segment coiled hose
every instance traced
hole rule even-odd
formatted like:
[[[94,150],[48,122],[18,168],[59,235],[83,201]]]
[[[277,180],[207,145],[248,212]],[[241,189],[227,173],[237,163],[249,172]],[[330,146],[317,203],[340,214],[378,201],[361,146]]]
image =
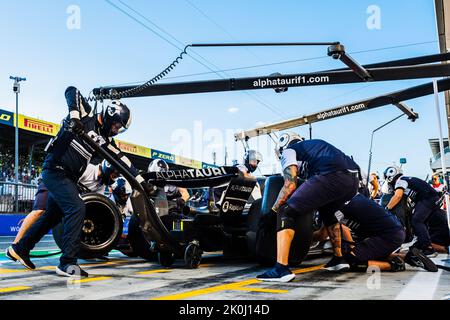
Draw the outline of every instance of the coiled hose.
[[[101,93],[97,95],[89,97],[87,101],[93,101],[111,99],[119,99],[129,97],[140,92],[149,87],[153,85],[162,79],[173,70],[176,66],[183,58],[183,56],[187,54],[187,48],[193,45],[186,45],[184,49],[176,59],[167,67],[161,72],[143,84],[136,86],[124,91],[120,92],[116,92],[112,90],[108,93]]]

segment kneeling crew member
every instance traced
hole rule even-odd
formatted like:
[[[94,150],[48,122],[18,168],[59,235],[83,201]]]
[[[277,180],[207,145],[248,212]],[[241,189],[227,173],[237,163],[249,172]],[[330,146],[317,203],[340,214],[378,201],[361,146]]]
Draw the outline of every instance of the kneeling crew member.
[[[401,271],[405,270],[404,261],[414,267],[420,267],[433,272],[437,271],[437,268],[432,261],[425,256],[416,248],[412,248],[406,255],[402,254],[391,254],[403,244],[406,235],[403,227],[397,217],[384,209],[375,202],[360,194],[358,194],[335,214],[339,219],[343,229],[343,249],[344,257],[350,264],[351,270],[356,271],[366,271],[367,267],[372,266],[377,266],[383,271]],[[353,242],[352,233],[356,235],[357,241]]]

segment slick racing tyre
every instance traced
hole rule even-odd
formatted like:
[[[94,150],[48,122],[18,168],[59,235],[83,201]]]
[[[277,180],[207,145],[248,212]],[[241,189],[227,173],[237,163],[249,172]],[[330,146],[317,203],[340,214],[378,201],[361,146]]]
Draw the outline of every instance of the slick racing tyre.
[[[266,266],[273,266],[276,261],[276,244],[277,240],[276,231],[276,217],[269,217],[270,212],[261,219],[256,235],[256,258],[259,264]],[[295,234],[291,244],[289,256],[289,266],[296,266],[301,263],[308,253],[311,243],[313,230],[312,226],[313,218],[312,214],[300,215],[296,220]]]
[[[141,229],[139,225],[139,222],[135,215],[131,215],[128,227],[128,234],[127,238],[134,253],[138,256],[146,260],[151,261],[157,261],[157,253],[150,250],[150,246],[148,242],[145,238]]]
[[[86,206],[86,213],[81,233],[81,237],[80,248],[78,257],[82,259],[91,259],[105,256],[116,246],[122,233],[123,223],[122,217],[120,212],[116,205],[109,199],[105,196],[97,193],[88,193],[81,196]],[[59,248],[62,249],[64,227],[63,222],[54,227],[52,231],[54,239]]]

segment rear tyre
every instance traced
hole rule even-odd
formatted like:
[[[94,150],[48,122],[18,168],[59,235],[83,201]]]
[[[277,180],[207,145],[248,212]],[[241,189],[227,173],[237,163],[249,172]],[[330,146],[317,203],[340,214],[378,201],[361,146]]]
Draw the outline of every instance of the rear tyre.
[[[313,226],[313,214],[300,215],[296,220],[295,234],[291,244],[289,256],[289,265],[296,266],[302,262],[308,253],[311,243],[313,231],[312,224]],[[276,231],[276,217],[271,217],[270,227],[264,228],[261,224],[258,228],[256,236],[256,256],[257,262],[263,266],[273,266],[276,261],[276,244],[277,240]]]
[[[184,261],[187,268],[194,269],[198,268],[200,264],[202,255],[202,251],[198,245],[193,243],[190,243],[186,248],[184,256]]]
[[[159,252],[158,255],[158,260],[161,266],[167,268],[171,267],[175,260],[174,254],[170,252]]]
[[[117,244],[122,233],[123,225],[122,215],[116,205],[109,199],[105,196],[97,193],[88,193],[81,196],[86,206],[86,212],[81,234],[81,239],[79,253],[78,257],[82,259],[90,259],[102,257],[108,254]],[[62,249],[64,226],[64,220],[52,229],[54,239],[59,248]]]
[[[139,222],[135,215],[131,215],[128,227],[128,234],[127,238],[134,254],[146,260],[151,261],[156,261],[157,257],[157,253],[150,250],[150,245],[145,238],[141,228],[140,227]]]

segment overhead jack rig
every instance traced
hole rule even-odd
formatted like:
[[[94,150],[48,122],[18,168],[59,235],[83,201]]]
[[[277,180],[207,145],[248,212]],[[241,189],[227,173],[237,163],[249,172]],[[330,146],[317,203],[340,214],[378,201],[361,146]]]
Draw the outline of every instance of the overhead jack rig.
[[[93,93],[95,97],[107,96],[113,92],[119,95],[125,92],[131,92],[120,98],[169,95],[180,94],[199,93],[265,89],[277,89],[284,87],[299,87],[353,83],[428,78],[450,76],[450,64],[440,62],[450,61],[450,53],[437,54],[397,60],[361,65],[346,52],[344,47],[340,42],[295,43],[233,43],[193,44],[185,47],[255,46],[271,46],[328,45],[328,55],[343,62],[347,68],[334,69],[308,73],[301,73],[281,75],[276,74],[253,77],[195,81],[155,84],[143,87],[139,90],[132,90],[140,86],[111,86],[94,88]]]

